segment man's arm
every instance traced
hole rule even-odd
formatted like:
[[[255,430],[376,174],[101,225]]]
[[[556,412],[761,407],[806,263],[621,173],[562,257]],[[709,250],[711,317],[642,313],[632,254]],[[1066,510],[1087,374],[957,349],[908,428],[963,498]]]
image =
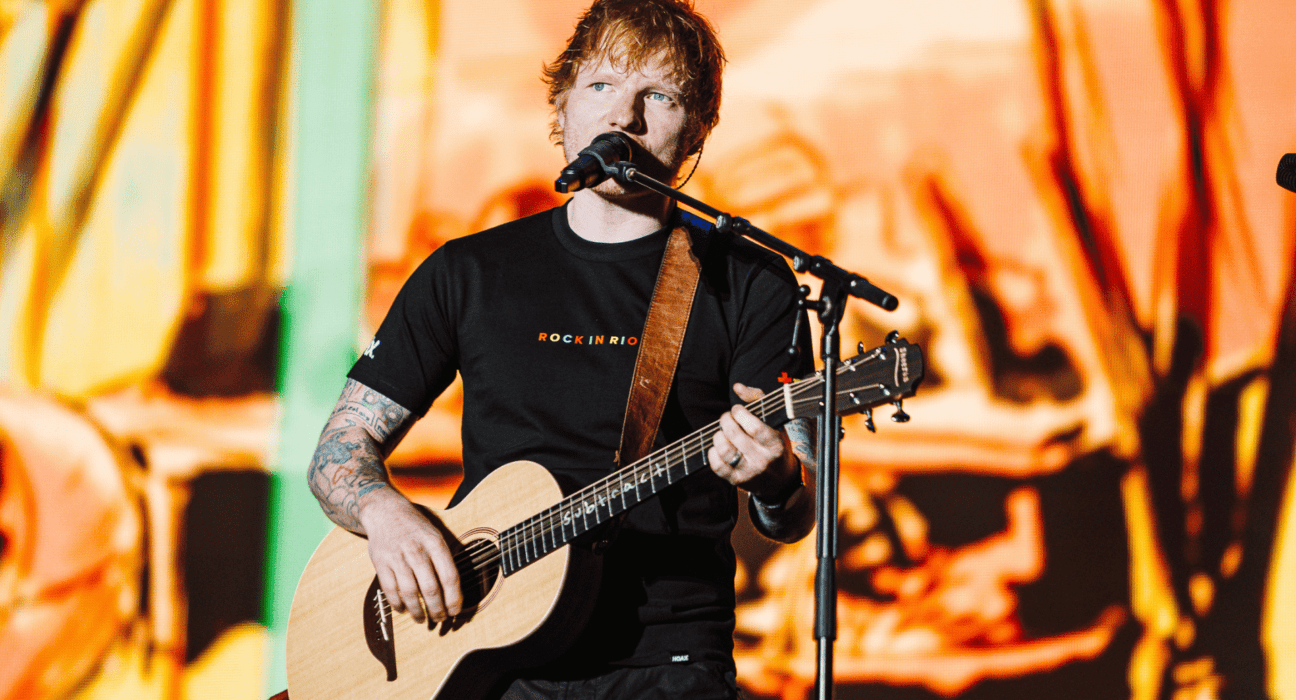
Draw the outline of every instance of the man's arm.
[[[812,443],[805,421],[791,421],[782,432],[774,430],[741,405],[736,405],[720,417],[720,430],[714,435],[712,447],[708,451],[708,461],[713,473],[750,493],[752,520],[758,531],[771,539],[782,542],[793,542],[806,535],[814,526],[815,514],[813,494],[804,485],[798,488],[803,465],[812,490],[816,468]],[[735,383],[734,391],[743,401],[752,402],[764,395],[762,391]]]
[[[326,514],[335,524],[368,537],[370,556],[385,596],[397,612],[408,610],[417,622],[423,622],[425,612],[434,622],[459,613],[462,604],[457,573],[449,547],[436,527],[406,498],[392,486],[382,459],[389,455],[415,421],[411,412],[374,390],[349,378],[321,436],[308,472],[308,484]]]

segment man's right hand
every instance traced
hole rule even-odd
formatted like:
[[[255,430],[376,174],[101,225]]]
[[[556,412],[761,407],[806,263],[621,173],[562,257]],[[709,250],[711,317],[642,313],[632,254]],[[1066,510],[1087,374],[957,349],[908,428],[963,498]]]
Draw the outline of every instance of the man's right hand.
[[[368,550],[382,590],[392,608],[397,612],[408,611],[417,623],[422,623],[428,618],[437,623],[459,614],[462,608],[462,597],[457,569],[454,564],[453,556],[441,532],[407,499],[393,488],[382,488],[367,494],[360,504],[358,515],[368,539]]]

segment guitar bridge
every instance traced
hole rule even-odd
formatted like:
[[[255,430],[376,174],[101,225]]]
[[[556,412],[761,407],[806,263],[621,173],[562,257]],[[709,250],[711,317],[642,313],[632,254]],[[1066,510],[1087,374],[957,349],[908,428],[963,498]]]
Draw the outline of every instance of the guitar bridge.
[[[394,628],[391,608],[375,576],[364,599],[363,626],[367,644],[372,654],[385,667],[388,681],[394,681],[397,676],[394,642]]]

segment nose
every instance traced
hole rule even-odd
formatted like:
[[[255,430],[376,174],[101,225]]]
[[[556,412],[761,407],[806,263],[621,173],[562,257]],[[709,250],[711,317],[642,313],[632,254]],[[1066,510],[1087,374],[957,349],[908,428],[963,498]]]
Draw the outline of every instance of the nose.
[[[609,125],[617,128],[628,133],[639,134],[643,133],[644,123],[639,96],[630,90],[617,95],[614,102],[611,106],[608,115]]]

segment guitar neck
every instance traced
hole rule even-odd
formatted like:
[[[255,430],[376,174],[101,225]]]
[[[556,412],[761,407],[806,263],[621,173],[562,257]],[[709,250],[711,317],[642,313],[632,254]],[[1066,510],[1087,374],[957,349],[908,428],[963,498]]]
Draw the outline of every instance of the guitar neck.
[[[635,506],[689,475],[708,466],[706,454],[720,423],[716,421],[658,450],[565,498],[554,506],[502,532],[499,539],[503,575],[507,576]],[[748,410],[772,427],[778,428],[794,417],[813,414],[821,403],[817,389],[823,381],[817,377],[799,382],[747,405]]]

